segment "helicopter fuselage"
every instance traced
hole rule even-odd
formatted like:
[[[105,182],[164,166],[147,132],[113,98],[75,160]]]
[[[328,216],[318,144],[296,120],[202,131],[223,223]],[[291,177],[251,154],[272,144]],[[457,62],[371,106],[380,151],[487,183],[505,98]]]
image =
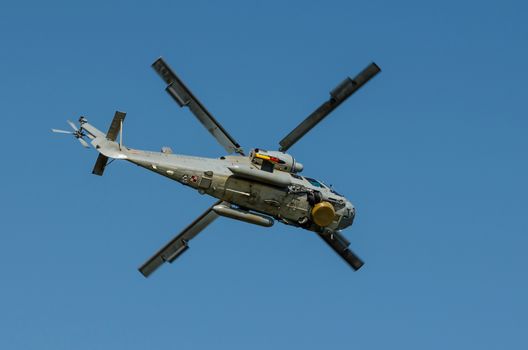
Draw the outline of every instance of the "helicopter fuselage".
[[[121,147],[116,143],[105,140],[103,145],[96,142],[95,147],[102,153],[112,158],[123,159],[192,188],[203,194],[209,195],[235,206],[234,210],[244,213],[256,212],[273,218],[283,223],[317,232],[322,228],[315,223],[312,217],[312,211],[315,205],[324,201],[331,204],[336,214],[325,228],[332,230],[341,230],[351,225],[356,212],[350,201],[322,183],[314,179],[283,171],[277,170],[270,172],[262,170],[246,156],[226,156],[215,158],[198,157],[174,154],[170,152],[154,152]],[[90,125],[84,125],[85,129],[90,130]]]
[[[367,82],[382,70],[373,62],[353,78],[347,77],[330,92],[330,97],[325,101],[281,140],[277,151],[254,148],[247,157],[242,147],[212,115],[161,57],[151,65],[167,85],[165,90],[179,106],[188,108],[224,149],[229,155],[214,159],[173,154],[166,146],[159,152],[137,150],[123,146],[123,122],[127,113],[117,110],[107,132],[103,132],[91,125],[83,115],[79,119],[80,128],[68,120],[72,131],[52,129],[54,133],[71,134],[86,148],[91,148],[84,138],[88,138],[99,153],[91,174],[102,176],[111,158],[125,160],[176,181],[201,193],[219,199],[156,253],[138,269],[146,278],[165,262],[172,262],[189,248],[189,242],[219,216],[226,217],[268,227],[273,225],[274,219],[286,224],[313,231],[356,271],[363,266],[363,261],[349,248],[350,243],[340,231],[352,225],[355,215],[355,209],[350,201],[319,181],[298,174],[303,171],[303,165],[286,152],[307,133]]]

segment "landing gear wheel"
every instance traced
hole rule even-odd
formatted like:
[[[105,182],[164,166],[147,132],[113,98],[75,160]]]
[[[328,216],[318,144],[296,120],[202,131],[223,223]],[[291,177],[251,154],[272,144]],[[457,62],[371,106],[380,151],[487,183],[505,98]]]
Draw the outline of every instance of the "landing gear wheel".
[[[297,224],[298,223],[300,227],[305,228],[306,228],[310,227],[311,223],[311,222],[308,217],[304,216],[297,220]]]

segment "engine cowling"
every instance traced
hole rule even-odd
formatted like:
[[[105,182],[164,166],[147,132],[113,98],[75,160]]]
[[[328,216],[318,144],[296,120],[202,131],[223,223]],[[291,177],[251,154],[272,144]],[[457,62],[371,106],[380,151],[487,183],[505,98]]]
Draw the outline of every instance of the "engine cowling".
[[[251,151],[249,156],[252,163],[259,165],[262,165],[264,161],[271,162],[274,166],[275,169],[287,172],[293,173],[297,173],[303,171],[303,165],[300,163],[295,161],[295,159],[289,154],[277,151],[269,151],[261,149],[256,148]]]

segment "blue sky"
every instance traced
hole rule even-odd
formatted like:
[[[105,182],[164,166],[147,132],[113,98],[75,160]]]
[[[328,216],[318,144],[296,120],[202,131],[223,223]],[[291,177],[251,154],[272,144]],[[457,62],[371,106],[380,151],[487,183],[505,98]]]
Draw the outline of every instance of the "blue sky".
[[[527,6],[521,1],[363,1],[287,2],[273,1],[209,2],[67,2],[5,1],[0,4],[0,111],[3,123],[0,240],[0,259],[3,270],[0,291],[0,347],[7,349],[143,349],[147,348],[314,349],[341,347],[427,349],[523,349],[527,347],[528,312],[526,267],[528,191],[526,93],[528,46]],[[163,90],[165,86],[149,65],[162,55],[199,98],[244,147],[275,148],[280,139],[329,96],[328,92],[347,75],[353,76],[372,60],[380,65],[383,71],[289,151],[305,166],[304,174],[332,184],[358,207],[356,222],[346,233],[354,249],[367,263],[356,274],[315,235],[279,224],[268,229],[220,218],[192,242],[190,251],[146,280],[135,269],[214,201],[180,185],[127,163],[113,163],[102,178],[90,175],[96,152],[82,149],[73,139],[49,133],[49,128],[66,128],[65,120],[84,116],[105,130],[116,109],[127,111],[124,142],[136,148],[156,150],[167,144],[177,153],[219,157],[223,151],[187,110],[179,109]]]

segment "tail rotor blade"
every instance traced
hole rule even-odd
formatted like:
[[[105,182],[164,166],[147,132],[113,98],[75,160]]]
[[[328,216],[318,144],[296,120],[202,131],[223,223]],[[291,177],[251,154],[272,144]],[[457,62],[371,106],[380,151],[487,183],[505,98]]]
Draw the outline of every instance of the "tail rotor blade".
[[[77,126],[71,121],[69,120],[67,120],[67,122],[71,127],[73,130],[77,132],[78,130]]]
[[[82,146],[86,148],[90,148],[89,144],[83,139],[82,138],[78,138],[78,139]]]
[[[57,129],[51,129],[51,131],[55,133],[70,134],[74,134],[74,132],[68,131]]]

